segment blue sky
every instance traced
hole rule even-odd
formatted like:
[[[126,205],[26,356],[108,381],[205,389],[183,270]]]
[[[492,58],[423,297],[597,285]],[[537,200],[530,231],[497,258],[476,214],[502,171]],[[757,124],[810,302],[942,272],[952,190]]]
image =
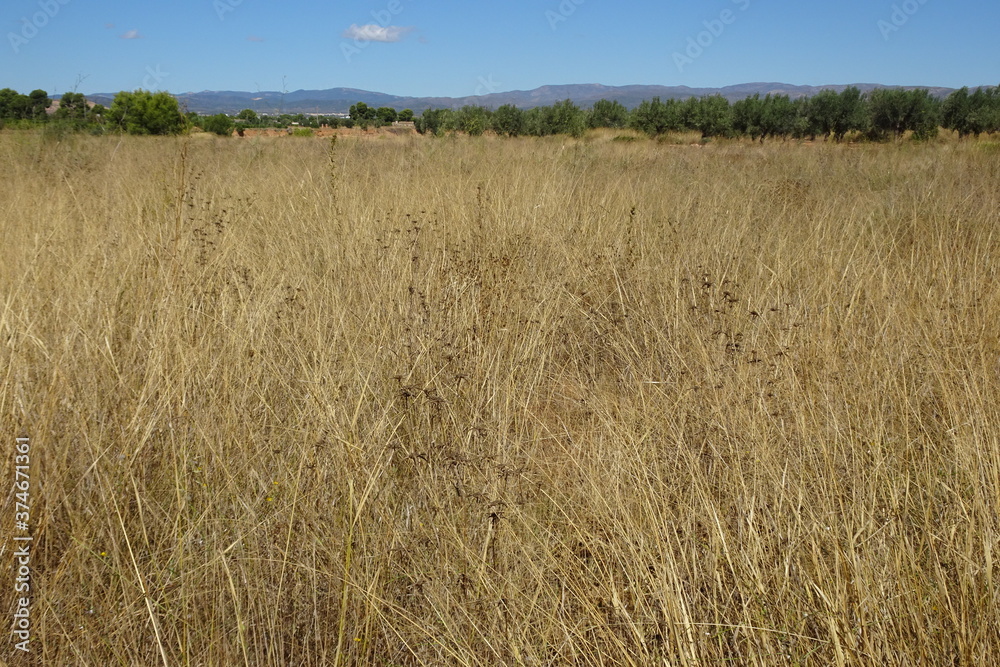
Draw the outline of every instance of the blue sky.
[[[460,96],[572,83],[688,85],[707,88],[761,80],[803,84],[874,83],[957,87],[1000,84],[1000,4],[993,0],[669,0],[625,2],[606,0],[509,0],[501,3],[418,0],[344,0],[337,2],[267,2],[260,0],[151,0],[132,2],[104,0],[6,0],[0,10],[0,86],[26,92],[39,87],[53,94],[74,90],[88,94],[144,88],[178,93],[205,90],[271,91],[344,87],[415,96]]]

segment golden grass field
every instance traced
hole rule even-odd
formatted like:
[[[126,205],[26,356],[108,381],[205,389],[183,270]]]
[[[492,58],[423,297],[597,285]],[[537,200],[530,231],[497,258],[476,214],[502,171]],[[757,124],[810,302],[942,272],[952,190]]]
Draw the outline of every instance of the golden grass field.
[[[14,615],[14,438],[25,434],[31,441],[32,656],[2,648],[11,665],[987,665],[1000,663],[1000,283],[1000,154],[995,143],[951,140],[883,145],[718,142],[702,147],[591,136],[583,140],[391,137],[373,140],[68,137],[58,142],[30,132],[0,132],[2,255],[0,266],[0,430],[6,473],[3,600]]]

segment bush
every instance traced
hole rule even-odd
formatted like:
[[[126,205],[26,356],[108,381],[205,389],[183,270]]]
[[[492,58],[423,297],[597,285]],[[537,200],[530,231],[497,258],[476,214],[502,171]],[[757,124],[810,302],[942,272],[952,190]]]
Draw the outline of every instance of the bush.
[[[234,121],[228,116],[222,113],[207,117],[200,120],[199,126],[204,130],[221,136],[231,136],[234,128]]]
[[[511,137],[517,136],[523,133],[524,125],[524,120],[523,113],[520,109],[513,105],[507,104],[499,107],[493,114],[491,120],[491,128],[499,135],[505,135]]]
[[[115,96],[109,111],[109,117],[121,130],[130,134],[147,135],[165,135],[181,133],[185,126],[185,118],[181,113],[176,99],[165,92],[152,93],[141,89],[132,92],[122,91]]]

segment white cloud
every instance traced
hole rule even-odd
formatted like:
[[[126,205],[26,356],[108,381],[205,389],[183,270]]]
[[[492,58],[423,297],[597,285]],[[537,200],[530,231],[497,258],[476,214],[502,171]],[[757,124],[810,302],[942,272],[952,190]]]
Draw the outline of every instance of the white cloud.
[[[391,26],[381,26],[374,24],[369,24],[360,26],[353,24],[341,34],[345,38],[371,42],[397,42],[402,40],[407,34],[413,30],[413,27]]]
[[[120,38],[125,39],[137,39],[142,38],[137,29],[129,30],[120,36]]]

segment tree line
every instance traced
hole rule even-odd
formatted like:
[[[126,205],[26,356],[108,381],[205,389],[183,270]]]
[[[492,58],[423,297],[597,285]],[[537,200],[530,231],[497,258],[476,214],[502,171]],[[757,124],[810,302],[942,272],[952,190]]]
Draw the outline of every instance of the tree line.
[[[154,135],[177,134],[194,127],[222,135],[229,135],[239,128],[285,128],[296,125],[307,128],[354,126],[353,119],[334,116],[309,116],[299,113],[259,114],[251,109],[245,109],[235,116],[225,114],[201,115],[195,112],[183,112],[175,98],[166,92],[124,91],[116,94],[110,108],[89,102],[83,94],[72,92],[64,93],[50,114],[54,102],[44,90],[35,90],[28,94],[21,94],[10,88],[0,89],[0,128],[7,126],[14,128],[43,127],[57,132],[72,131],[89,131],[96,134],[108,132]],[[405,111],[412,117],[412,111],[406,110],[398,116],[405,119]]]
[[[673,132],[697,131],[703,138],[722,137],[745,137],[762,141],[769,138],[828,138],[840,142],[849,136],[877,141],[899,138],[909,132],[917,140],[935,137],[941,127],[957,131],[962,136],[1000,132],[1000,88],[959,89],[943,100],[933,97],[928,90],[877,89],[865,95],[854,86],[839,92],[825,90],[812,97],[791,99],[788,95],[756,95],[731,103],[720,95],[662,100],[658,97],[643,102],[631,110],[616,101],[601,100],[584,110],[568,99],[550,106],[523,110],[513,105],[505,105],[493,110],[479,106],[426,110],[415,122],[420,133],[438,134],[460,132],[475,135],[490,131],[506,136],[582,135],[586,130],[598,128],[632,129],[653,137]]]
[[[585,110],[568,99],[549,106],[524,109],[508,104],[495,109],[471,105],[456,109],[427,109],[418,118],[411,109],[375,108],[361,101],[351,107],[349,118],[306,116],[302,114],[264,115],[247,108],[236,115],[183,113],[176,99],[166,92],[124,91],[117,94],[109,108],[89,103],[81,93],[64,93],[54,114],[48,111],[53,103],[44,89],[22,94],[9,88],[0,90],[0,125],[29,126],[47,125],[63,130],[159,135],[180,133],[194,127],[226,136],[245,127],[377,127],[398,122],[413,122],[418,133],[436,135],[459,132],[475,136],[490,132],[503,136],[583,135],[590,128],[632,129],[654,138],[672,132],[698,131],[702,137],[747,137],[754,140],[800,138],[827,138],[838,142],[850,137],[877,141],[897,139],[909,133],[916,139],[934,138],[942,127],[956,132],[963,137],[1000,132],[1000,87],[956,90],[942,101],[926,90],[878,89],[864,95],[856,86],[838,92],[825,90],[812,97],[791,99],[788,95],[755,95],[732,103],[720,95],[664,100],[654,98],[629,109],[617,101],[601,100]]]
[[[48,113],[54,102],[45,90],[35,90],[26,96],[8,88],[0,90],[0,127],[7,125],[14,127],[36,127],[40,125],[61,131],[80,130],[90,130],[95,132],[118,131],[136,134],[177,134],[185,129],[186,121],[175,98],[164,92],[154,93],[142,90],[118,92],[109,109],[100,104],[91,104],[84,95],[76,92],[69,92],[62,95],[54,112]]]

